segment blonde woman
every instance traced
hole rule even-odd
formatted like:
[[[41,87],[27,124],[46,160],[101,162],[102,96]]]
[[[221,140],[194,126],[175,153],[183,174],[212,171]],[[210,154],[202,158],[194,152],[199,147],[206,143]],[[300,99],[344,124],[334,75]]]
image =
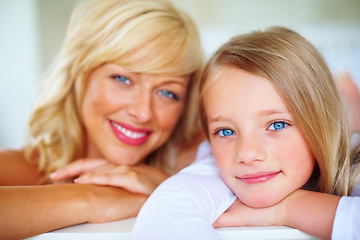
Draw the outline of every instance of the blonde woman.
[[[63,47],[52,67],[37,105],[31,114],[28,129],[28,139],[22,150],[3,150],[0,154],[0,207],[1,211],[0,234],[2,239],[22,238],[79,223],[111,221],[135,216],[151,192],[166,178],[191,162],[195,157],[196,149],[202,137],[197,115],[198,78],[203,64],[202,52],[196,27],[188,15],[174,8],[167,0],[98,0],[84,3],[75,9],[71,18]],[[74,181],[80,184],[60,184]]]
[[[322,239],[336,238],[352,239],[359,234],[360,214],[360,198],[355,196],[360,196],[359,138],[354,135],[351,142],[347,116],[331,73],[317,50],[306,40],[294,31],[280,27],[275,27],[238,36],[225,43],[214,55],[206,65],[201,79],[200,92],[200,106],[203,126],[210,144],[205,142],[200,146],[197,161],[163,183],[153,194],[141,210],[134,228],[135,239],[141,239],[142,233],[150,231],[154,239],[166,239],[163,229],[167,229],[178,239],[197,239],[203,235],[207,239],[222,239],[212,227],[243,226],[288,225]]]

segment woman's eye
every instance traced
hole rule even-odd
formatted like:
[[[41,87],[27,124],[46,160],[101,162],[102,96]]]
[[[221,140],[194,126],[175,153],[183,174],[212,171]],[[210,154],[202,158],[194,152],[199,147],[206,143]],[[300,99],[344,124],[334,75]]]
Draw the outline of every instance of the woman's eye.
[[[288,124],[284,122],[280,121],[276,122],[275,122],[271,124],[268,128],[268,130],[276,131],[277,130],[281,130],[288,126]]]
[[[223,129],[218,131],[218,135],[222,137],[226,137],[228,136],[235,135],[235,132],[229,129]]]
[[[163,95],[162,96],[176,100],[179,100],[179,97],[177,95],[170,91],[165,90],[161,90],[160,92],[159,90],[159,95]]]
[[[120,83],[125,84],[129,84],[131,83],[129,79],[123,76],[119,75],[114,75],[116,76],[111,76]]]

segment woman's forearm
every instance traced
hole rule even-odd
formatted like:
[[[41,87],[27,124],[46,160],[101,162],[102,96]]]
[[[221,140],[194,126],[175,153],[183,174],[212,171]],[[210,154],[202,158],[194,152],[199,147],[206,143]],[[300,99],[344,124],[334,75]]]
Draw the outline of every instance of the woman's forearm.
[[[68,184],[58,184],[60,185],[30,186],[0,187],[0,234],[3,239],[19,239],[35,235],[57,229],[73,225],[88,222],[102,222],[116,220],[128,217],[135,216],[147,197],[136,194],[132,194],[121,189],[106,187],[86,185]],[[127,202],[134,203],[131,208]]]
[[[86,194],[73,184],[69,185],[28,186],[0,187],[0,209],[1,213],[0,228],[0,235],[5,239],[18,239],[35,235],[75,224],[86,222],[88,218],[87,213],[87,199]]]
[[[323,239],[330,239],[332,231],[333,223],[337,207],[340,197],[328,194],[313,192],[302,190],[298,190],[288,197],[284,202],[284,208],[282,209],[284,218],[283,224],[300,230],[316,237]]]

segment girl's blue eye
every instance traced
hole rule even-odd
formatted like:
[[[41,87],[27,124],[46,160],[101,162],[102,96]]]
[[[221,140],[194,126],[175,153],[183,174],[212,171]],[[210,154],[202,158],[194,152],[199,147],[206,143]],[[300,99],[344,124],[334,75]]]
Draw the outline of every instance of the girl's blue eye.
[[[170,98],[175,100],[179,100],[178,96],[172,92],[166,90],[163,90],[159,91],[159,94],[165,97]]]
[[[270,125],[268,129],[268,130],[272,130],[274,131],[283,129],[288,126],[288,124],[284,122],[278,121],[280,122],[275,122]]]
[[[225,137],[233,135],[235,135],[235,132],[229,129],[223,129],[218,132],[219,136]]]
[[[125,77],[120,75],[117,75],[112,77],[114,78],[119,82],[123,84],[129,84],[131,83],[129,79]]]

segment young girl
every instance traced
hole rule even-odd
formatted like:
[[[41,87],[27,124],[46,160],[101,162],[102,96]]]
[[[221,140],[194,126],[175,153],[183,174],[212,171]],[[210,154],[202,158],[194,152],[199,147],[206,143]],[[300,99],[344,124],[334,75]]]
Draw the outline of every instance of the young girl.
[[[354,226],[359,225],[360,198],[347,196],[359,196],[359,142],[355,135],[351,140],[347,118],[331,73],[317,50],[307,41],[297,33],[281,27],[274,27],[266,30],[254,32],[233,38],[219,49],[207,64],[203,73],[200,92],[200,102],[203,125],[212,149],[213,157],[208,143],[203,143],[199,150],[197,162],[166,181],[154,192],[140,212],[134,230],[134,239],[141,239],[144,232],[155,239],[165,239],[171,235],[174,239],[221,239],[212,226],[213,222],[237,199],[228,211],[218,219],[214,226],[275,225],[285,225],[293,227],[320,238],[348,239],[360,236],[359,228]],[[216,165],[224,181],[219,176]]]

